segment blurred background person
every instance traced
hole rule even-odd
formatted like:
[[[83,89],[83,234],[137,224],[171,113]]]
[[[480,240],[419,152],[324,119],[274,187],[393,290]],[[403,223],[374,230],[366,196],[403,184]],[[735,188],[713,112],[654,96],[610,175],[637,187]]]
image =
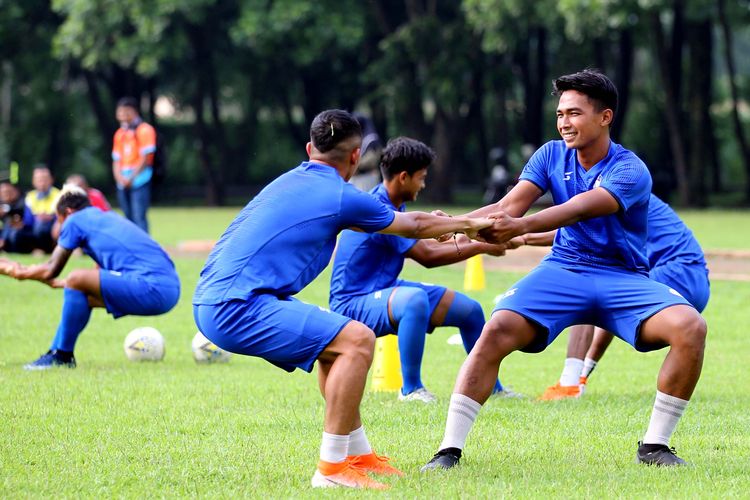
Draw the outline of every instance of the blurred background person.
[[[32,212],[26,205],[19,187],[4,179],[0,184],[0,218],[2,222],[2,229],[0,233],[0,250],[15,253],[30,253],[34,248],[34,237],[33,233],[34,219]]]
[[[114,136],[112,153],[113,167],[113,173],[117,187],[118,202],[126,217],[148,233],[147,211],[149,207],[151,198],[151,181],[153,173],[153,160],[156,149],[156,134],[155,129],[141,119],[137,100],[132,97],[123,97],[117,102],[116,117],[120,125]]]
[[[59,189],[54,186],[54,179],[49,168],[41,163],[33,169],[32,180],[33,189],[27,193],[25,200],[34,217],[33,229],[34,245],[46,253],[50,253],[54,246],[52,234],[52,228],[56,221],[55,206],[60,193]]]
[[[89,186],[87,179],[82,174],[71,174],[66,179],[65,184],[71,184],[79,187],[85,190],[89,198],[91,205],[103,211],[107,211],[111,210],[111,206],[103,193],[97,189]]]

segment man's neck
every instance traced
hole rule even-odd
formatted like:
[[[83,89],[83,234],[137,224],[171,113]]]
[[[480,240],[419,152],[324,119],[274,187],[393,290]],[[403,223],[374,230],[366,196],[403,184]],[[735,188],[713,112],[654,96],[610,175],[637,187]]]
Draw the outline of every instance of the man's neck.
[[[310,157],[308,162],[310,162],[325,166],[332,168],[345,180],[349,180],[347,178],[348,168],[330,161],[329,160],[316,157]]]
[[[610,145],[610,139],[608,135],[594,143],[593,143],[582,149],[577,149],[577,158],[580,165],[587,171],[607,156]]]
[[[403,197],[399,192],[396,185],[393,183],[389,183],[385,180],[383,183],[389,198],[394,207],[398,208],[407,201]]]

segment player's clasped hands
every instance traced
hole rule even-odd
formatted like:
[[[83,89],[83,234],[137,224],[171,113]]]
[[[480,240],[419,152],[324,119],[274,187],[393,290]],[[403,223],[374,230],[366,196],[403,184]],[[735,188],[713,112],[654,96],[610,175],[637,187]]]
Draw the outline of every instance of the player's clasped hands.
[[[479,234],[480,239],[489,243],[499,244],[504,243],[523,233],[520,223],[520,219],[515,218],[506,213],[501,211],[487,216],[494,222],[491,226],[481,230]]]

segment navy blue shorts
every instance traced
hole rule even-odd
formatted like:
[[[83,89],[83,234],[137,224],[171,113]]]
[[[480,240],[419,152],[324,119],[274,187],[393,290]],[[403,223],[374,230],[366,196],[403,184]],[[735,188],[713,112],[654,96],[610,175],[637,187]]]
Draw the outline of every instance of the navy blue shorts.
[[[167,276],[158,281],[154,278],[147,278],[141,275],[100,269],[100,287],[106,310],[115,318],[129,315],[148,316],[159,315],[167,312],[175,306],[179,298],[180,292],[180,285],[178,279],[170,280]]]
[[[660,282],[674,289],[678,292],[700,312],[704,310],[708,302],[710,295],[710,283],[708,277],[708,271],[703,263],[693,262],[681,262],[677,260],[667,262],[663,265],[659,265],[651,269],[650,274],[651,279]]]
[[[510,310],[523,316],[547,330],[547,335],[538,335],[532,343],[522,350],[526,352],[541,352],[567,327],[580,324],[593,324],[613,333],[640,351],[649,351],[665,347],[661,345],[649,345],[639,342],[638,337],[642,322],[665,308],[675,305],[692,305],[675,290],[646,276],[618,270],[588,268],[584,270],[545,260],[530,273],[510,288],[497,302],[495,310]]]
[[[396,329],[391,323],[388,312],[388,301],[394,290],[399,287],[413,287],[422,289],[427,293],[431,316],[446,291],[446,287],[403,280],[398,280],[396,286],[361,295],[352,296],[334,308],[335,312],[363,323],[372,329],[378,337],[396,333]],[[430,325],[430,333],[435,329]]]
[[[281,299],[268,293],[252,296],[248,301],[236,300],[214,305],[194,305],[194,318],[201,332],[217,346],[230,352],[261,358],[291,373],[298,367],[311,373],[315,360],[351,319],[318,306],[307,304],[291,297]]]

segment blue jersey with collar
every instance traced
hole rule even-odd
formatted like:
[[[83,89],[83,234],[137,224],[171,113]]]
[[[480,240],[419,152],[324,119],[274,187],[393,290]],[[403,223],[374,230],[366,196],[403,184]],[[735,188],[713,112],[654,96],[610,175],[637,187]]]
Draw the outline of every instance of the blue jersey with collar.
[[[338,303],[350,296],[364,294],[394,286],[403,267],[406,253],[419,241],[395,235],[379,234],[368,234],[348,230],[341,233],[334,260],[330,290],[330,305],[335,310]],[[392,210],[405,211],[405,203],[397,208],[392,204],[385,186],[381,183],[369,192]]]
[[[333,167],[313,162],[303,162],[300,166],[282,175],[265,187],[240,213],[226,230],[211,253],[201,273],[193,301],[194,305],[213,305],[237,299],[246,300],[255,293],[268,293],[282,297],[296,294],[316,278],[329,263],[339,232],[345,228],[356,227],[369,232],[382,230],[391,224],[395,216],[392,210],[369,194],[360,191],[343,179]]]
[[[664,202],[652,193],[650,197],[648,217],[648,231],[647,248],[649,261],[651,268],[673,261],[679,261],[685,263],[697,263],[705,265],[705,259],[702,249],[690,230],[672,209]]]
[[[646,274],[650,268],[646,251],[648,205],[652,182],[650,174],[646,166],[635,154],[611,141],[607,156],[587,171],[578,163],[576,150],[567,148],[563,140],[549,142],[536,151],[524,168],[520,179],[532,182],[544,192],[550,191],[556,205],[563,204],[578,194],[600,187],[607,190],[619,203],[620,209],[612,215],[593,218],[560,228],[557,232],[551,252],[546,259],[571,266],[615,268]]]
[[[130,221],[111,211],[104,212],[94,207],[87,207],[68,216],[64,221],[58,241],[58,245],[68,250],[73,250],[79,247],[97,263],[101,269],[123,273],[135,273],[148,278],[153,278],[163,283],[167,280],[179,282],[174,265],[167,253],[145,232]]]

